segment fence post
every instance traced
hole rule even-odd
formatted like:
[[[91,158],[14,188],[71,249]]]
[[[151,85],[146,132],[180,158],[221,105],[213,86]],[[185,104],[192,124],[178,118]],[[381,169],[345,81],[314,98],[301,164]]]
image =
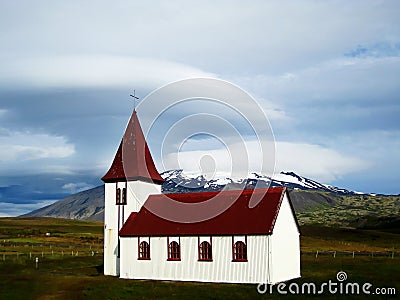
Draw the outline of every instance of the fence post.
[[[334,251],[334,254],[333,256],[335,259],[336,255],[336,251]]]
[[[318,249],[315,256],[316,259],[318,256]]]
[[[353,258],[354,259],[355,254],[354,250],[352,256]]]

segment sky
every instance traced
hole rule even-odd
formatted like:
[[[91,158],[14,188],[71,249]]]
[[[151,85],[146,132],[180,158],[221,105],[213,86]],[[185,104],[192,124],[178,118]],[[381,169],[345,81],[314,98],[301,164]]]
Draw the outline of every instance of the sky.
[[[135,90],[139,98],[138,117],[144,124],[150,111],[140,110],[140,101],[146,101],[151,92],[170,83],[190,78],[210,78],[231,83],[249,94],[258,104],[249,106],[250,115],[255,116],[261,109],[267,118],[264,128],[271,126],[275,143],[274,163],[276,172],[291,171],[324,183],[367,193],[399,194],[400,162],[400,3],[395,1],[233,1],[26,1],[0,1],[0,216],[16,216],[54,202],[76,192],[101,185],[100,179],[109,168],[133,108],[131,93]],[[158,120],[148,142],[160,173],[175,164],[179,155],[179,166],[188,172],[201,172],[200,166],[209,160],[221,172],[233,163],[227,158],[239,142],[231,136],[238,133],[249,150],[250,170],[259,156],[256,140],[243,120],[230,109],[199,99],[170,108]],[[195,114],[212,117],[209,122],[220,130],[213,136],[202,129],[207,119],[194,119],[186,125],[193,134],[182,141],[172,141],[170,147],[160,150],[167,128]],[[160,103],[147,102],[156,111]]]

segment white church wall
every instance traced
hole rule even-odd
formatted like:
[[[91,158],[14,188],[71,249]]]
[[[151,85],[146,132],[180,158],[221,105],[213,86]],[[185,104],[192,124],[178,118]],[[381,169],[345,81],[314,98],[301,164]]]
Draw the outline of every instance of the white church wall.
[[[118,233],[129,216],[133,212],[138,212],[144,202],[150,194],[161,194],[161,185],[139,181],[123,182],[105,183],[105,219],[104,242],[104,274],[106,275],[119,276],[118,243]],[[125,187],[127,190],[127,194],[126,205],[116,205],[116,189],[121,188],[121,192]]]
[[[104,230],[104,274],[107,275],[118,276],[119,274],[117,269],[117,265],[119,264],[117,256],[118,250],[118,206],[115,204],[116,200],[116,187],[117,183],[105,183],[105,199]]]
[[[127,184],[127,204],[124,209],[124,222],[128,218],[131,212],[138,212],[148,198],[149,195],[154,194],[161,194],[161,185],[147,182],[139,181],[129,181]]]
[[[166,280],[212,282],[241,283],[255,283],[268,282],[268,266],[267,247],[270,237],[268,236],[256,235],[258,236],[247,236],[247,244],[248,262],[232,262],[232,236],[212,236],[212,243],[213,261],[198,261],[198,244],[199,238],[196,236],[186,236],[180,237],[181,255],[181,261],[168,261],[168,252],[167,237],[150,237],[151,260],[138,260],[138,237],[127,237],[121,238],[121,270],[120,274],[121,278],[132,279],[143,279]]]
[[[272,269],[271,276],[271,282],[276,283],[300,277],[300,236],[286,193],[285,193],[274,228],[270,246],[271,258],[270,264]]]

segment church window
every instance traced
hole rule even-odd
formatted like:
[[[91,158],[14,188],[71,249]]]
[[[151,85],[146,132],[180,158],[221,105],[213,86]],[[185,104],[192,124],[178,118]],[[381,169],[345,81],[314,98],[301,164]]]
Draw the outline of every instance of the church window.
[[[180,243],[180,238],[178,238],[178,240],[169,241],[169,238],[167,238],[168,248],[168,260],[177,261],[181,260]]]
[[[234,237],[232,240],[232,252],[233,260],[231,261],[238,262],[246,262],[247,260],[247,237],[245,237],[245,240],[239,240],[235,241]]]
[[[126,205],[127,203],[127,189],[125,188],[117,188],[116,191],[116,204],[119,205]]]
[[[140,260],[150,260],[150,244],[146,241],[140,241],[140,237],[138,243],[139,241],[138,258]]]
[[[128,189],[124,188],[122,190],[122,199],[121,203],[122,205],[126,205],[127,203],[127,190]]]
[[[199,260],[204,261],[212,261],[212,248],[211,244],[207,241],[204,241],[199,244],[198,252],[199,250]]]
[[[117,205],[121,204],[121,190],[122,189],[118,188],[116,190],[116,203]]]

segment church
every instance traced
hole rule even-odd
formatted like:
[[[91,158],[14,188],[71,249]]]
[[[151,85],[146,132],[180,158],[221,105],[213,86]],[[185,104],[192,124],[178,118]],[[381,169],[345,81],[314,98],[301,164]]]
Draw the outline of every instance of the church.
[[[105,184],[104,265],[104,274],[127,279],[135,279],[257,284],[262,283],[273,284],[300,277],[300,235],[298,223],[286,188],[280,188],[176,194],[162,194],[161,189],[163,180],[156,168],[139,122],[136,110],[134,110],[110,168],[102,178]]]

